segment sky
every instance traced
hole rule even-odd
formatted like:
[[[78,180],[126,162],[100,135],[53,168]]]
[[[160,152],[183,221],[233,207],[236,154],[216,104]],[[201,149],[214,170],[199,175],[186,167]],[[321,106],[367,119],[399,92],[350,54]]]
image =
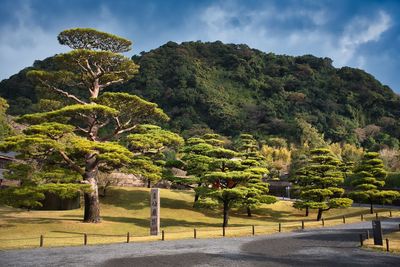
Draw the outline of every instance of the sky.
[[[349,66],[362,69],[370,73],[381,82],[400,94],[400,0],[296,0],[146,0],[23,0],[0,0],[0,80],[5,79],[22,69],[32,65],[35,60],[40,60],[58,53],[67,52],[69,48],[57,44],[57,34],[66,28],[89,27],[119,35],[133,41],[133,50],[125,54],[129,56],[154,49],[169,41],[179,42],[190,41],[214,41],[219,40],[225,43],[246,44],[261,51],[294,56],[308,54],[331,58],[335,67]]]

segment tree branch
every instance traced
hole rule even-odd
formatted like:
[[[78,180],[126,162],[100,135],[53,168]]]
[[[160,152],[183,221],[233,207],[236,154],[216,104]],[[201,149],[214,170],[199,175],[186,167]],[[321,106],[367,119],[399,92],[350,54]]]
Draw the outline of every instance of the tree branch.
[[[64,160],[72,169],[76,171],[80,174],[82,175],[84,174],[84,170],[78,166],[75,162],[71,160],[65,152],[61,151],[59,151],[60,154]]]
[[[124,81],[125,80],[121,78],[121,79],[116,80],[107,82],[107,83],[99,85],[99,88],[104,88],[109,86],[113,84],[120,83]]]
[[[76,96],[65,91],[54,86],[50,85],[44,81],[40,79],[39,79],[41,83],[42,83],[49,88],[71,99],[80,104],[86,105],[87,103],[81,100],[77,97]]]

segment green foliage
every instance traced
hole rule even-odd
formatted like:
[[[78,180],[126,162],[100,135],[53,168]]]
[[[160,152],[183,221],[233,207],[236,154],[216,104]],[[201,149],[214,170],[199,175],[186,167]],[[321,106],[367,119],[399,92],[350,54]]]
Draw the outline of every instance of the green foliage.
[[[111,90],[136,94],[159,105],[171,118],[169,126],[177,132],[183,132],[186,137],[200,136],[212,129],[222,134],[234,136],[242,132],[247,132],[262,139],[268,136],[282,137],[291,143],[300,143],[314,137],[321,140],[319,134],[323,133],[325,139],[334,142],[345,142],[377,151],[384,147],[397,147],[400,134],[400,125],[397,108],[400,103],[400,98],[392,90],[361,70],[345,67],[338,69],[333,67],[330,58],[319,58],[309,55],[294,57],[262,52],[244,45],[224,44],[220,42],[207,43],[197,42],[186,42],[179,45],[171,42],[127,61],[109,56],[111,52],[118,52],[109,43],[125,42],[118,38],[89,29],[75,29],[64,32],[61,36],[76,48],[87,48],[35,62],[34,66],[19,73],[0,83],[0,94],[9,101],[11,107],[9,112],[13,114],[32,112],[39,100],[50,97],[49,93],[35,88],[36,84],[26,78],[24,74],[32,70],[61,71],[57,77],[63,77],[63,81],[45,76],[69,92],[78,93],[84,100],[90,97],[78,81],[78,77],[83,77],[85,82],[90,80],[88,75],[82,75],[81,69],[75,64],[65,64],[71,59],[77,59],[82,66],[86,57],[113,63],[113,74],[102,77],[104,83],[124,73],[117,73],[120,66],[126,66],[130,63],[141,65],[141,72],[132,78],[137,71],[137,66],[132,65],[128,68],[134,72],[119,78],[129,81],[121,86],[116,86]],[[304,129],[299,128],[297,117],[307,123]],[[105,44],[98,42],[93,46],[93,40],[103,40]],[[274,148],[276,143],[266,143]],[[311,135],[304,134],[308,128]],[[318,147],[316,142],[308,141]]]
[[[304,208],[318,209],[319,211],[317,220],[321,220],[322,212],[333,208],[348,207],[352,205],[352,200],[347,198],[342,198],[344,191],[340,186],[344,183],[344,175],[340,169],[341,162],[329,149],[323,148],[319,148],[311,150],[310,157],[305,166],[297,170],[296,175],[292,178],[292,182],[300,189],[300,200],[295,202],[294,207],[303,209]]]
[[[67,45],[73,49],[84,49],[95,50],[95,49],[107,51],[111,51],[115,53],[128,52],[131,48],[132,42],[128,40],[115,35],[103,32],[98,31],[94,29],[86,28],[76,28],[62,31],[57,37],[60,44]]]
[[[400,197],[400,193],[394,191],[384,190],[380,190],[385,184],[387,173],[384,169],[383,161],[379,157],[379,153],[371,152],[366,152],[360,164],[355,171],[355,173],[352,180],[352,184],[354,188],[354,191],[350,192],[349,196],[355,200],[365,202],[371,204],[371,213],[373,208],[372,205],[379,203],[383,204],[386,203],[390,203],[395,199]]]

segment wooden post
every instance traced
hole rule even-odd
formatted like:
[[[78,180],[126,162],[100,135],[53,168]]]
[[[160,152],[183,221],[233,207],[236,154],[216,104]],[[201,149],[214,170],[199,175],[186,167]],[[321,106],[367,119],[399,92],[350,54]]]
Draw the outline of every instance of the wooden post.
[[[302,220],[302,229],[306,228],[305,227],[304,224],[304,220]]]
[[[343,216],[343,222],[345,225],[346,221],[345,216]]]
[[[252,225],[252,234],[254,237],[255,233],[255,227],[256,226]]]
[[[40,247],[43,247],[44,238],[43,235],[40,235]]]
[[[386,238],[386,251],[389,252],[389,239]]]
[[[369,239],[370,235],[369,237],[369,230],[366,230],[366,239]]]
[[[87,243],[87,235],[88,234],[84,233],[84,244],[86,247]]]
[[[223,235],[225,238],[225,227],[223,227],[222,231],[223,229]]]
[[[322,217],[322,226],[325,226],[324,219]]]
[[[363,244],[363,235],[361,234],[359,235],[360,241],[360,245],[362,248]]]
[[[194,239],[198,238],[197,237],[197,232],[195,227],[194,229]]]
[[[389,213],[389,217],[392,217],[392,211],[390,209]]]
[[[279,232],[281,232],[281,223],[279,221]]]
[[[161,233],[162,233],[162,241],[166,240],[165,239],[165,233],[163,229]]]
[[[361,215],[361,221],[363,221],[364,220],[363,215],[362,213]]]
[[[129,243],[130,241],[130,234],[131,233],[127,232],[127,238],[126,243]]]

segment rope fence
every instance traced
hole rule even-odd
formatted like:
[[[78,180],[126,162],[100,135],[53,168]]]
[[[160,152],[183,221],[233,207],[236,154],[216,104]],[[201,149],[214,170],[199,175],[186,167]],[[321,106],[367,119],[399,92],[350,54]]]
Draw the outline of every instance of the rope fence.
[[[306,220],[296,221],[285,221],[273,223],[266,225],[255,225],[220,227],[197,227],[181,230],[176,230],[165,228],[161,230],[159,236],[143,235],[135,234],[131,232],[117,234],[113,234],[70,232],[63,232],[66,236],[57,235],[53,236],[52,233],[44,234],[35,237],[15,238],[0,238],[1,247],[6,249],[15,248],[49,247],[56,246],[87,245],[99,244],[126,243],[150,241],[161,241],[177,239],[187,239],[191,238],[195,239],[204,238],[230,237],[249,236],[254,236],[262,234],[267,234],[292,231],[301,231],[309,228],[313,228],[331,226],[340,224],[351,223],[369,220],[389,218],[395,214],[400,215],[400,211],[390,211],[378,212],[374,214],[357,214],[345,216],[338,216],[330,218],[323,218],[319,221]],[[364,234],[360,234],[360,240],[362,246],[364,239]],[[7,246],[7,242],[14,242],[14,244]],[[366,237],[369,238],[369,232],[367,231]],[[386,240],[387,245],[389,248],[389,240]]]

